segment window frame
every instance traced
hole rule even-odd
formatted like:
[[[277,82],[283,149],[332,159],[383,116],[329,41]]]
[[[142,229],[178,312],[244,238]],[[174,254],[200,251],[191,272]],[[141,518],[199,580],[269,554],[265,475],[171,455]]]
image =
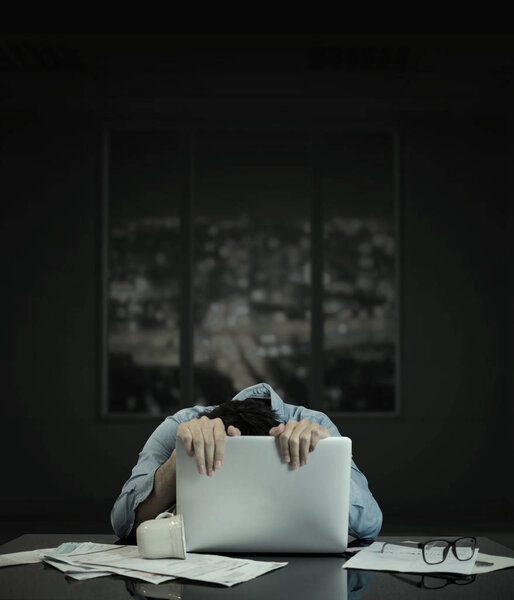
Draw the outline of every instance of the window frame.
[[[122,121],[110,120],[101,123],[99,139],[100,170],[99,201],[100,241],[98,245],[99,287],[99,398],[98,415],[100,420],[142,421],[161,421],[167,414],[125,413],[109,411],[108,371],[109,367],[108,338],[108,300],[110,136],[112,131],[121,130],[169,131],[181,136],[187,167],[182,184],[182,197],[180,201],[180,242],[183,259],[180,277],[181,285],[180,318],[180,389],[180,409],[192,406],[194,369],[193,358],[193,292],[192,288],[193,256],[194,177],[195,137],[201,131],[215,131],[260,132],[267,130],[277,133],[303,134],[310,138],[312,151],[311,224],[312,303],[311,316],[311,368],[309,384],[310,409],[323,411],[331,418],[342,418],[354,420],[384,419],[399,418],[402,413],[401,382],[401,343],[402,339],[401,280],[402,223],[401,212],[402,180],[400,167],[401,159],[401,133],[398,123],[325,122],[305,124],[299,122],[255,123],[214,120],[209,123],[166,121]],[[321,400],[323,387],[323,236],[323,218],[317,149],[323,142],[323,135],[352,133],[389,134],[392,140],[393,182],[393,216],[395,232],[395,290],[396,298],[394,411],[359,412],[336,410],[324,411]]]

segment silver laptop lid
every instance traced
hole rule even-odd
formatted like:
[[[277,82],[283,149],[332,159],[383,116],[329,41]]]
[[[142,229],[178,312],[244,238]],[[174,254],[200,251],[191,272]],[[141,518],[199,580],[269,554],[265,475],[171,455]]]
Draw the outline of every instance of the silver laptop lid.
[[[267,436],[227,437],[223,467],[211,477],[198,474],[195,459],[188,456],[181,442],[177,442],[177,514],[183,514],[187,551],[240,552],[310,552],[328,553],[343,552],[347,546],[351,455],[351,440],[345,437],[320,439],[314,452],[309,454],[308,464],[296,470],[281,461],[277,439]]]

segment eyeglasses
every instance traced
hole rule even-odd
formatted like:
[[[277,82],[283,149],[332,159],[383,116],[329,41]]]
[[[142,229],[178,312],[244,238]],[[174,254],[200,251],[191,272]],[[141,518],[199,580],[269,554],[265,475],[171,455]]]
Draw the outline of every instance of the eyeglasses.
[[[442,563],[448,556],[450,549],[457,560],[462,561],[470,560],[473,557],[476,546],[476,537],[462,537],[452,541],[443,539],[439,539],[422,542],[387,542],[383,544],[381,551],[383,554],[384,548],[388,545],[404,545],[421,549],[423,558],[426,563],[432,565]]]

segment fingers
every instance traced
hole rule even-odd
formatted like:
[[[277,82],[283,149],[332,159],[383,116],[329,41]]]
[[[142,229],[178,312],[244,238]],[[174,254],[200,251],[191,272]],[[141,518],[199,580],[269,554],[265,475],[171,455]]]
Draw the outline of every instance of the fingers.
[[[299,465],[302,466],[306,465],[312,437],[313,432],[317,426],[315,424],[309,423],[304,429],[300,431],[299,436]]]
[[[289,447],[292,470],[296,469],[305,464],[306,460],[304,458],[301,463],[301,447],[305,453],[305,446],[307,442],[307,449],[310,442],[310,429],[311,423],[305,420],[301,421],[296,423],[289,438]]]
[[[318,426],[312,430],[310,445],[309,451],[312,452],[316,447],[320,439],[323,439],[331,436],[329,430],[322,426]]]
[[[223,463],[225,447],[225,429],[221,419],[209,419],[206,415],[198,419],[193,419],[185,423],[180,424],[176,434],[183,442],[187,453],[190,457],[194,455],[199,473],[211,476],[215,470],[221,468]]]
[[[181,423],[178,428],[177,433],[177,437],[181,439],[183,443],[188,456],[192,457],[194,454],[192,432],[187,423]]]
[[[275,436],[277,436],[283,432],[285,428],[285,424],[284,423],[280,423],[279,425],[274,427],[270,429],[269,434],[269,435],[277,437]]]
[[[196,419],[188,422],[190,430],[191,430],[193,439],[193,445],[194,455],[196,462],[198,471],[201,475],[206,473],[206,459],[204,449],[204,439],[202,429],[200,425],[200,419]]]
[[[224,458],[226,433],[222,420],[218,418],[212,419],[204,416],[199,419],[193,419],[185,423],[180,424],[177,431],[177,437],[183,441],[187,454],[195,457],[198,473],[212,476],[215,470],[221,468]],[[282,423],[270,429],[269,434],[277,438],[279,443],[280,453],[283,461],[290,464],[291,468],[295,470],[307,464],[308,454],[316,448],[319,440],[330,436],[330,432],[325,427],[311,422],[306,419],[300,421],[290,420],[287,424]],[[241,431],[232,425],[227,428],[227,433],[230,437],[241,436]]]
[[[224,458],[225,444],[225,430],[223,422],[219,418],[214,420],[214,452],[213,461],[214,459],[213,469],[220,469],[222,466]]]
[[[292,462],[291,457],[290,445],[289,443],[291,435],[298,423],[299,422],[293,421],[289,421],[285,426],[283,431],[278,436],[281,455],[284,462],[288,463]]]
[[[295,470],[307,464],[308,456],[309,452],[313,451],[320,440],[330,436],[329,431],[324,427],[311,422],[306,419],[299,421],[290,420],[287,424],[281,424],[271,429],[269,434],[278,437],[280,450],[283,461],[290,464],[292,469]]]
[[[200,422],[203,439],[205,462],[205,464],[207,475],[212,476],[214,468],[215,434],[214,430],[215,426],[214,421],[212,421],[206,417],[201,417]],[[201,421],[205,419],[208,421]]]

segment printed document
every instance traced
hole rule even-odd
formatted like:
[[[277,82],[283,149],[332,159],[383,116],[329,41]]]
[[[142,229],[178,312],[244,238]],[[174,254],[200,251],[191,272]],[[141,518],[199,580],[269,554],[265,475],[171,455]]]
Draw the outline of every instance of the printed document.
[[[472,574],[480,574],[514,567],[514,558],[501,556],[491,555],[479,552],[473,569]]]
[[[453,573],[467,575],[472,574],[478,552],[476,548],[472,558],[465,561],[460,561],[450,552],[444,562],[434,565],[427,564],[423,558],[421,548],[409,547],[388,543],[384,546],[384,542],[375,542],[368,547],[363,549],[345,563],[342,568],[351,569],[378,570],[417,573]]]
[[[140,557],[137,546],[124,546],[114,545],[106,549],[91,544],[85,548],[78,545],[70,554],[45,554],[45,560],[58,561],[70,565],[88,568],[94,568],[102,573],[107,571],[114,572],[134,577],[138,575],[128,575],[127,570],[148,575],[165,577],[169,580],[178,577],[223,585],[228,587],[249,580],[286,565],[285,562],[269,562],[246,559],[231,558],[223,556],[187,553],[185,559],[146,559]],[[144,579],[155,583],[155,579]]]
[[[63,544],[47,553],[43,554],[43,558],[44,562],[63,572],[68,576],[78,580],[83,580],[116,574],[134,578],[147,582],[157,584],[172,580],[175,577],[159,575],[153,573],[113,567],[105,568],[101,568],[94,566],[84,565],[74,562],[74,558],[81,557],[105,551],[119,549],[118,545],[92,543],[93,542],[77,543],[72,542]]]
[[[25,551],[1,555],[0,556],[0,567],[12,566],[19,565],[37,563],[41,562],[42,558],[42,553],[48,552],[54,550],[51,548],[37,550]]]

